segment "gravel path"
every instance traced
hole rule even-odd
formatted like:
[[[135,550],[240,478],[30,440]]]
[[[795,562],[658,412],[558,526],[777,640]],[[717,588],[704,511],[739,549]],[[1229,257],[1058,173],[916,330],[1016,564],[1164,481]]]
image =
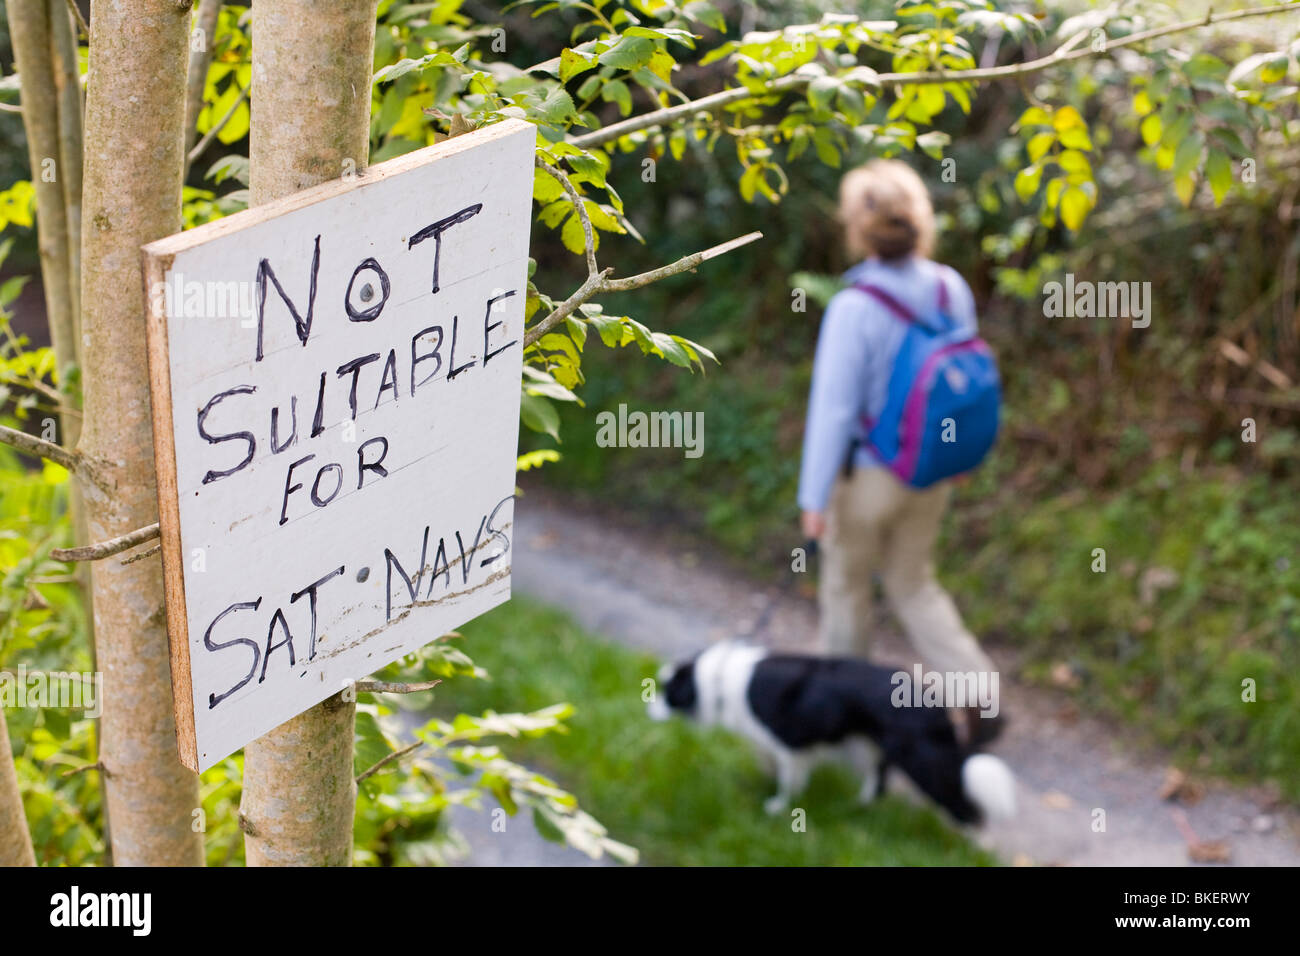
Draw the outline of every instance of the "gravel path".
[[[1019,778],[1020,816],[1014,823],[988,828],[982,840],[1008,862],[1045,865],[1189,865],[1195,855],[1241,866],[1300,865],[1300,817],[1263,788],[1241,788],[1195,779],[1188,798],[1173,802],[1161,798],[1169,767],[1166,757],[1125,739],[1124,730],[1078,714],[1065,697],[1007,681],[1005,674],[1015,669],[1005,648],[988,649],[1004,669],[1003,694],[1007,728],[993,749],[1009,763]],[[513,570],[515,591],[566,608],[586,629],[620,643],[667,658],[687,655],[722,637],[741,635],[784,649],[808,649],[816,613],[810,597],[759,587],[698,546],[667,531],[659,533],[570,510],[539,490],[530,490],[517,504]],[[545,842],[521,819],[505,834],[491,833],[487,816],[470,814],[455,820],[471,845],[471,865],[580,865],[590,861],[577,852]],[[878,653],[882,660],[900,656],[903,645],[897,636],[885,632]],[[1105,832],[1093,832],[1096,809],[1105,810]]]

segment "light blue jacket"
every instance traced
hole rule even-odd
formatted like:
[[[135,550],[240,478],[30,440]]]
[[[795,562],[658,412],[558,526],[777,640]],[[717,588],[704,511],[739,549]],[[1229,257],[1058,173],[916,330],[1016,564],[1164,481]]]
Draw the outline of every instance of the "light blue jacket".
[[[917,256],[895,262],[868,259],[849,269],[843,276],[846,286],[831,299],[823,317],[816,351],[804,438],[798,501],[801,510],[824,511],[852,442],[857,440],[853,467],[878,467],[879,463],[865,442],[863,419],[874,420],[883,410],[890,372],[906,331],[907,324],[870,295],[852,287],[856,282],[876,285],[910,309],[921,321],[933,322],[937,311],[939,275],[947,282],[948,310],[954,321],[975,331],[976,320],[973,296],[967,283],[954,269]]]

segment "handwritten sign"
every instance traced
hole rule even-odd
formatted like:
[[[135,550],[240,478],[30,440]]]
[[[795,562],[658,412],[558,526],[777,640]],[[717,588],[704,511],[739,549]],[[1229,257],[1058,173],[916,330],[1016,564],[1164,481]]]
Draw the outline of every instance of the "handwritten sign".
[[[534,140],[533,126],[513,119],[380,164],[349,180],[331,182],[143,247],[159,504],[178,742],[182,762],[198,772],[346,686],[508,599]]]

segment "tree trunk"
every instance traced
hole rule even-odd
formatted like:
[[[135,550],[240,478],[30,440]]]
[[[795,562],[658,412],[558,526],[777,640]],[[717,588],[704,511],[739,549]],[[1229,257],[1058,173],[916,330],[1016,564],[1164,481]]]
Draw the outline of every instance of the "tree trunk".
[[[35,861],[32,842],[25,815],[12,756],[12,749],[4,716],[4,709],[0,706],[0,747],[4,747],[0,759],[0,867],[35,866]]]
[[[94,0],[86,113],[82,304],[86,344],[85,419],[79,450],[99,464],[104,485],[83,483],[89,529],[95,541],[115,537],[157,521],[144,305],[139,246],[180,230],[184,100],[189,24],[188,4],[167,0]],[[203,837],[190,826],[199,803],[198,778],[180,765],[176,753],[161,563],[155,558],[124,565],[114,559],[95,563],[93,601],[99,667],[104,675],[101,760],[106,770],[106,806],[112,821],[112,849],[115,865],[202,865]]]
[[[65,279],[68,289],[72,333],[71,354],[59,357],[60,368],[74,361],[78,369],[84,369],[84,348],[80,301],[81,263],[81,210],[83,183],[84,108],[77,43],[77,26],[66,0],[47,0],[50,29],[51,72],[58,105],[59,181],[62,190],[68,253],[68,273]],[[69,485],[69,508],[75,543],[81,545],[90,543],[83,496],[76,482]],[[92,567],[88,561],[77,565],[76,574],[84,604],[89,608],[92,597]],[[81,437],[81,417],[69,415],[63,424],[64,444],[74,448]],[[87,635],[93,671],[98,669],[94,638],[93,615],[87,614]],[[94,720],[94,746],[97,752],[101,736],[100,720]],[[106,808],[103,815],[106,842],[110,832]],[[102,792],[104,783],[102,775],[96,775]],[[111,863],[111,848],[106,854],[106,862]]]
[[[367,163],[376,2],[372,0],[283,0],[254,7],[253,86],[250,144],[250,187],[252,204],[260,204],[340,176],[362,171]],[[356,794],[353,766],[354,704],[336,695],[246,746],[242,811],[247,859],[249,865],[350,865]]]
[[[81,242],[81,199],[83,184],[83,105],[75,25],[65,0],[47,0],[49,10],[52,77],[58,101],[59,170],[64,202],[68,252],[68,284],[73,333],[73,353],[70,357],[79,367],[83,365],[80,304]],[[74,445],[80,433],[80,422],[74,422],[69,427],[70,444]]]
[[[59,99],[55,83],[48,0],[5,0],[15,61],[22,83],[22,107],[37,214],[37,231],[43,289],[51,342],[59,369],[58,379],[62,384],[69,366],[76,364],[77,339],[74,321],[68,237],[63,181],[65,177],[59,141]],[[73,445],[66,433],[69,424],[62,421],[58,437],[60,444]]]

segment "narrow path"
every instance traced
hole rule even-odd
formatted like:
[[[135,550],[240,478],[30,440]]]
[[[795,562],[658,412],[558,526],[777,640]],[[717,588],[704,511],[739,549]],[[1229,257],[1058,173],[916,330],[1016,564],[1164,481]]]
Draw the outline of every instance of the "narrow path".
[[[1004,669],[1002,698],[1008,728],[993,749],[1009,763],[1018,777],[1020,812],[1018,820],[988,829],[982,840],[1007,862],[1044,865],[1190,865],[1189,838],[1226,849],[1231,866],[1300,865],[1300,817],[1261,788],[1240,788],[1198,779],[1199,800],[1171,802],[1161,798],[1169,765],[1165,756],[1125,739],[1125,730],[1082,715],[1062,696],[1010,682],[1006,677],[1013,655],[994,645],[989,651]],[[587,629],[614,641],[667,658],[686,656],[723,637],[747,635],[758,642],[789,650],[809,649],[816,612],[811,598],[759,587],[695,543],[629,524],[611,526],[608,516],[595,517],[570,508],[535,488],[517,502],[513,567],[514,591],[562,607]],[[472,864],[579,865],[590,861],[577,852],[545,842],[522,820],[508,836],[489,833],[485,814],[454,820],[470,842]],[[885,628],[877,652],[880,659],[901,658],[903,643]],[[1097,809],[1105,811],[1105,832],[1093,831]]]

